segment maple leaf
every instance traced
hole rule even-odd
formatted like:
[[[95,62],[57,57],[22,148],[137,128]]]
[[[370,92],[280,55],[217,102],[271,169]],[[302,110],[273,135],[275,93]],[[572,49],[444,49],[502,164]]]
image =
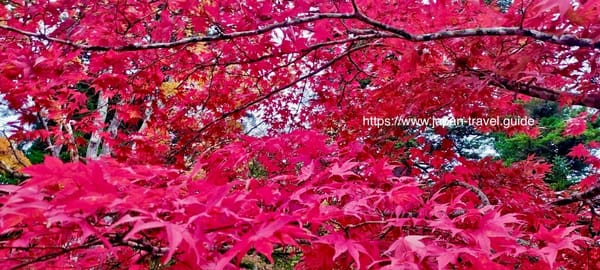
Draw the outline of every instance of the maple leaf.
[[[583,144],[579,144],[571,148],[570,153],[569,151],[568,156],[578,158],[586,158],[592,155],[590,153]]]
[[[407,258],[413,253],[418,255],[420,260],[422,260],[426,257],[428,252],[427,249],[426,244],[420,240],[427,238],[427,236],[409,235],[401,238],[393,242],[390,246],[385,252],[388,253],[394,253],[396,258],[400,256]]]
[[[182,241],[183,239],[183,233],[185,230],[184,226],[168,223],[166,225],[165,223],[165,228],[167,235],[167,239],[169,244],[168,247],[168,252],[164,257],[162,262],[163,264],[167,264],[171,259],[173,255]]]
[[[478,253],[469,248],[463,248],[452,246],[453,247],[448,249],[442,250],[437,254],[436,259],[438,263],[438,268],[439,270],[443,269],[447,269],[448,265],[451,264],[458,265],[461,254],[467,254],[472,256],[477,257]]]
[[[534,235],[535,238],[544,242],[546,246],[542,248],[538,251],[533,251],[536,253],[541,255],[547,261],[551,268],[553,267],[556,260],[557,255],[559,251],[564,249],[568,249],[576,251],[577,247],[574,243],[575,241],[584,240],[582,241],[589,240],[588,238],[576,235],[571,235],[573,231],[579,228],[578,226],[564,227],[556,227],[551,230],[547,230],[545,226],[542,225]]]
[[[577,185],[578,186],[580,190],[586,190],[594,186],[599,183],[599,179],[597,175],[592,175],[582,179]]]
[[[311,161],[311,163],[306,166],[303,166],[298,177],[299,184],[300,183],[307,181],[313,174],[315,170],[315,166],[313,161]]]
[[[541,11],[550,11],[557,7],[558,11],[558,12],[561,17],[565,15],[568,11],[572,9],[571,2],[567,0],[541,0],[543,1],[539,1],[531,8],[538,9]]]
[[[521,222],[516,218],[517,214],[508,214],[502,215],[496,210],[491,210],[481,216],[477,224],[476,228],[470,228],[463,231],[464,234],[472,237],[484,252],[491,252],[492,248],[491,243],[493,238],[496,237],[512,239],[512,235],[511,230],[508,226],[508,224],[520,224]]]
[[[165,224],[161,222],[157,221],[144,222],[137,220],[139,221],[136,221],[133,227],[122,239],[127,240],[135,236],[135,234],[139,232],[144,230],[165,227]]]
[[[348,253],[354,261],[356,265],[357,269],[362,269],[361,264],[360,255],[363,254],[372,259],[371,256],[365,247],[359,242],[353,240],[347,239],[339,233],[333,233],[321,238],[322,239],[316,242],[321,243],[325,243],[334,245],[335,252],[333,258],[334,262],[341,254]]]
[[[450,231],[452,236],[454,236],[459,233],[462,232],[462,229],[458,228],[454,222],[444,214],[443,214],[437,219],[432,221],[428,221],[428,224],[434,228],[432,229],[436,229]],[[440,207],[442,206],[438,206],[436,207]]]
[[[583,111],[578,117],[572,118],[567,121],[567,125],[563,134],[566,136],[578,136],[584,133],[586,129],[586,119],[587,113]]]
[[[357,176],[356,172],[351,171],[360,163],[356,162],[353,162],[349,160],[348,160],[341,164],[337,163],[336,163],[329,169],[330,175],[333,177],[338,177],[344,179],[347,177],[352,176]]]
[[[298,238],[309,237],[310,235],[296,226],[287,225],[294,220],[292,217],[287,216],[283,216],[273,222],[264,223],[255,231],[247,234],[237,243],[217,262],[216,269],[224,269],[228,265],[230,260],[239,255],[244,255],[252,247],[268,258],[270,262],[273,262],[272,253],[274,243],[280,243],[290,245],[297,245],[294,238]],[[266,219],[270,218],[270,215],[263,215],[260,219]]]

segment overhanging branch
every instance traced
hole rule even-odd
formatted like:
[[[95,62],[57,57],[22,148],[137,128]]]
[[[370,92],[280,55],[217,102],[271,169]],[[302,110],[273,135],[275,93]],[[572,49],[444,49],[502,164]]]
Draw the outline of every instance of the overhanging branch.
[[[553,101],[557,102],[560,101],[561,97],[569,96],[572,101],[572,105],[579,105],[591,108],[600,109],[600,94],[595,95],[593,94],[580,94],[568,93],[535,85],[531,82],[523,82],[515,81],[492,72],[473,69],[467,69],[471,72],[479,77],[487,80],[490,85],[505,89],[509,91],[549,101]]]
[[[80,49],[91,51],[134,51],[177,47],[183,45],[195,43],[204,43],[225,40],[229,40],[243,37],[254,36],[269,32],[276,29],[298,25],[324,19],[350,19],[356,16],[352,13],[321,13],[307,16],[306,16],[264,26],[257,29],[245,31],[240,31],[228,33],[223,33],[212,35],[201,35],[184,38],[171,42],[161,42],[142,44],[130,44],[122,46],[105,46],[91,45],[69,40],[52,37],[44,34],[31,32],[5,25],[0,24],[0,28],[12,32],[20,34],[25,36],[32,37],[69,46]]]
[[[600,185],[596,185],[583,192],[579,192],[572,195],[568,198],[561,199],[556,201],[552,202],[552,204],[558,206],[562,206],[570,204],[575,202],[584,201],[584,202],[590,200],[599,195],[600,195]]]
[[[274,23],[246,31],[240,31],[210,35],[200,35],[184,38],[170,42],[159,42],[143,44],[136,43],[119,46],[108,46],[92,45],[84,43],[50,36],[45,34],[27,31],[10,26],[0,24],[0,29],[27,36],[65,45],[79,49],[91,51],[134,51],[167,48],[172,48],[188,44],[213,42],[223,40],[229,40],[244,37],[254,36],[266,33],[276,29],[304,24],[326,19],[339,19],[344,20],[351,19],[360,21],[377,29],[388,33],[380,33],[387,38],[399,38],[414,42],[423,42],[455,38],[486,36],[517,36],[526,37],[545,42],[571,47],[583,47],[595,49],[600,49],[600,41],[595,42],[591,39],[581,38],[568,34],[558,35],[533,29],[517,27],[503,27],[473,28],[449,30],[420,34],[411,33],[401,28],[386,24],[369,17],[358,10],[355,5],[355,11],[351,13],[319,13],[290,19],[283,22]]]
[[[518,27],[502,27],[474,28],[451,30],[419,34],[413,34],[401,28],[398,28],[388,24],[383,23],[367,16],[360,10],[354,0],[352,2],[354,14],[353,18],[361,21],[378,29],[395,34],[399,38],[414,42],[421,42],[454,38],[485,36],[516,36],[529,37],[541,41],[572,47],[576,46],[600,49],[600,41],[595,42],[591,39],[581,38],[569,34],[557,35],[537,30]]]

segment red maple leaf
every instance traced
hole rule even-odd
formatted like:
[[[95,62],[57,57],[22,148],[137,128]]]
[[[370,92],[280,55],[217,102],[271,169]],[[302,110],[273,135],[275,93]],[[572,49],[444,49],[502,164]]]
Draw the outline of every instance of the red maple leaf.
[[[360,163],[356,162],[352,162],[351,160],[346,161],[340,165],[339,163],[335,163],[329,170],[332,177],[336,177],[336,176],[343,179],[350,176],[357,176],[357,174],[353,171],[352,170]]]
[[[586,119],[587,113],[583,111],[578,117],[572,118],[567,121],[567,125],[563,134],[566,136],[578,136],[584,133],[586,129]]]
[[[583,144],[579,144],[571,148],[570,153],[569,151],[568,156],[578,158],[586,158],[590,156],[591,155],[589,151],[587,150]]]
[[[356,264],[357,269],[361,269],[361,262],[360,258],[362,254],[370,258],[371,256],[363,244],[357,241],[350,239],[345,238],[342,234],[338,233],[333,233],[321,238],[323,239],[317,242],[322,243],[333,244],[335,251],[333,258],[334,262],[338,257],[345,253],[347,253],[353,259]]]
[[[584,241],[590,239],[571,233],[578,228],[578,226],[564,227],[556,227],[551,230],[547,230],[545,226],[542,225],[534,235],[535,238],[544,242],[544,247],[538,250],[534,250],[533,252],[542,256],[547,261],[551,268],[553,268],[558,252],[564,249],[569,249],[574,251],[579,250],[575,244],[576,241],[582,240]]]

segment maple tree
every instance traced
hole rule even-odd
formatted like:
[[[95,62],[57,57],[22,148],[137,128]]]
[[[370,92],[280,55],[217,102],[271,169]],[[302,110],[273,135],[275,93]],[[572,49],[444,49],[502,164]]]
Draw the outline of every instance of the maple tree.
[[[0,93],[20,118],[12,124],[14,141],[36,141],[49,151],[43,162],[17,172],[29,178],[17,185],[0,185],[0,265],[7,269],[53,269],[66,267],[88,269],[237,269],[251,257],[271,264],[283,260],[300,269],[600,269],[599,224],[595,198],[600,192],[597,175],[591,174],[565,193],[556,194],[543,181],[551,166],[532,156],[509,166],[490,158],[475,160],[458,155],[445,127],[409,127],[365,125],[364,118],[431,117],[512,118],[526,115],[523,102],[534,98],[600,109],[598,57],[600,46],[600,1],[522,0],[500,5],[483,1],[357,1],[311,0],[277,1],[184,0],[168,1],[28,1],[6,0],[0,8]],[[574,146],[569,154],[597,169],[600,161],[593,153],[600,145],[596,141]],[[598,115],[586,111],[567,122],[564,136],[580,136]],[[509,127],[478,126],[480,132],[499,131],[537,136],[537,127],[517,125]],[[250,136],[241,123],[253,112],[260,112],[264,136]]]

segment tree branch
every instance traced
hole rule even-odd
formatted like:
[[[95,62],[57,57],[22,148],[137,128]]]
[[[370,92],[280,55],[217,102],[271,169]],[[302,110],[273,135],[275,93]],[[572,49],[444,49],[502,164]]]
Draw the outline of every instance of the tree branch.
[[[102,245],[104,243],[96,237],[94,237],[89,239],[86,243],[76,246],[68,248],[60,248],[61,250],[54,252],[48,253],[27,261],[21,263],[11,268],[13,270],[21,269],[33,264],[46,261],[51,260],[77,250],[90,248],[94,246]],[[142,243],[142,241],[133,239],[131,240],[122,240],[120,236],[115,234],[116,235],[111,235],[109,240],[112,245],[117,246],[122,246],[129,247],[147,252],[158,256],[162,256],[168,252],[168,248],[162,247],[157,247]]]
[[[449,188],[455,186],[460,186],[467,189],[472,192],[478,197],[481,202],[481,204],[476,208],[482,208],[486,206],[490,205],[490,203],[489,199],[485,193],[480,189],[472,185],[462,181],[456,180],[446,185],[441,189],[444,189]]]
[[[595,42],[591,39],[577,37],[569,34],[557,35],[546,32],[518,27],[503,27],[473,28],[441,31],[421,34],[414,34],[388,24],[383,23],[367,16],[358,10],[356,3],[352,2],[355,9],[353,13],[320,13],[288,20],[263,26],[253,30],[224,33],[213,35],[201,35],[184,38],[171,42],[161,42],[142,44],[137,43],[120,46],[107,46],[91,45],[83,43],[49,36],[44,34],[27,31],[6,25],[0,25],[0,29],[27,36],[65,45],[79,49],[91,51],[135,51],[177,47],[183,45],[195,43],[220,41],[263,34],[276,29],[309,23],[325,19],[355,19],[380,30],[391,33],[390,38],[399,38],[414,42],[423,42],[455,38],[486,36],[517,36],[528,37],[545,42],[572,47],[583,47],[595,49],[600,49],[600,41]]]
[[[254,36],[268,32],[275,29],[297,25],[324,19],[351,19],[355,15],[351,13],[320,13],[318,14],[296,18],[292,20],[287,20],[283,22],[275,23],[261,27],[255,30],[241,31],[229,33],[222,33],[214,35],[209,35],[195,36],[181,39],[171,42],[163,42],[143,44],[131,44],[113,47],[109,46],[102,46],[83,44],[63,39],[51,37],[44,34],[31,32],[0,24],[0,28],[12,32],[26,36],[33,37],[69,46],[80,49],[91,51],[134,51],[154,49],[165,48],[171,48],[191,43],[210,42],[233,39],[243,37]]]
[[[591,39],[583,38],[579,38],[573,35],[563,34],[565,35],[554,35],[550,33],[540,31],[533,29],[527,29],[520,27],[502,27],[474,28],[442,31],[422,34],[413,34],[402,29],[378,21],[367,16],[359,10],[355,1],[353,0],[352,3],[354,11],[354,18],[359,20],[378,29],[386,31],[394,34],[398,37],[414,42],[419,42],[448,39],[453,38],[483,36],[519,36],[528,37],[545,42],[572,47],[576,46],[596,49],[600,49],[600,41],[595,42]]]
[[[69,248],[65,248],[59,251],[48,253],[31,260],[26,261],[13,267],[11,267],[11,270],[14,270],[21,269],[33,264],[49,260],[56,258],[71,252],[80,249],[85,249],[96,245],[100,245],[102,241],[98,240],[97,240],[78,246]]]
[[[573,97],[573,105],[579,105],[591,108],[600,109],[600,94],[592,95],[594,94],[576,94],[558,91],[558,90],[551,89],[538,86],[529,83],[514,81],[489,71],[485,71],[473,69],[467,69],[471,72],[479,76],[480,77],[488,79],[490,85],[502,88],[517,93],[550,101],[559,101],[562,94],[563,95],[569,95]]]
[[[598,184],[583,192],[579,192],[572,195],[568,198],[558,200],[551,203],[552,204],[558,206],[564,206],[572,203],[581,201],[585,202],[590,200],[599,195],[600,195],[600,184]]]

